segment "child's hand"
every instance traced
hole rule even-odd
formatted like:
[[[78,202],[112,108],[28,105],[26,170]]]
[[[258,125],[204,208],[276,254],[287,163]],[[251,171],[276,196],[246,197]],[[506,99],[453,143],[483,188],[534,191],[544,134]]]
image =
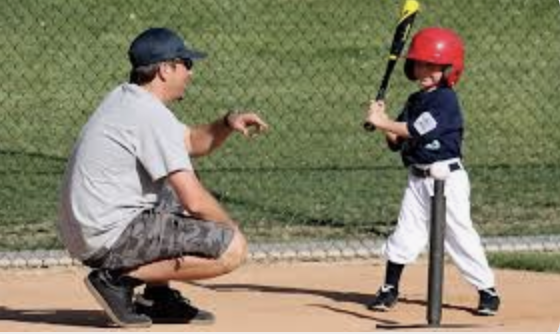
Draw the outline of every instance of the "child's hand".
[[[366,116],[366,121],[371,123],[377,127],[385,121],[388,120],[388,116],[385,111],[385,104],[383,100],[378,101],[372,100],[370,103],[369,109]]]

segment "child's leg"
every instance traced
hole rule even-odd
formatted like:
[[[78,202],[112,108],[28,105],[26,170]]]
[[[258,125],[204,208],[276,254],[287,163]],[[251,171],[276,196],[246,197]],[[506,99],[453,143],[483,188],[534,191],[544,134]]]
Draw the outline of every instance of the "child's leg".
[[[406,265],[413,262],[426,245],[428,238],[428,231],[430,200],[430,195],[424,183],[425,179],[415,178],[417,177],[409,177],[408,185],[401,204],[401,208],[396,229],[387,240],[383,248],[383,253],[387,260],[394,263]]]
[[[387,286],[393,287],[398,291],[401,275],[405,265],[396,263],[387,260],[385,277],[385,281],[384,285]]]
[[[387,310],[395,306],[398,300],[400,278],[405,265],[414,261],[425,246],[427,242],[427,210],[429,207],[429,195],[421,179],[414,177],[410,177],[408,183],[401,205],[401,209],[396,230],[388,239],[384,246],[384,254],[387,259],[387,263],[384,284],[377,292],[370,303],[368,303],[368,308],[374,310]]]
[[[446,227],[445,244],[446,249],[466,280],[480,290],[491,288],[495,285],[494,275],[488,263],[478,232],[474,229],[470,212],[470,185],[468,176],[466,172],[462,170],[452,173],[446,182],[447,223]]]
[[[383,252],[387,260],[387,267],[386,271],[385,284],[393,286],[398,289],[401,273],[405,265],[413,262],[426,245],[428,238],[428,232],[429,210],[430,196],[425,185],[425,180],[411,176],[408,181],[408,185],[402,200],[400,212],[396,229],[388,239],[383,248]]]

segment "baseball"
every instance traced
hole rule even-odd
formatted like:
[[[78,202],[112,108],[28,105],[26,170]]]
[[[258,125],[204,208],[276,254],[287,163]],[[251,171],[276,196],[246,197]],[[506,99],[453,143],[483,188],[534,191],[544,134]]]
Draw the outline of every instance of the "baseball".
[[[445,180],[448,176],[450,172],[448,164],[442,163],[435,163],[430,166],[430,174],[434,179],[441,180]]]

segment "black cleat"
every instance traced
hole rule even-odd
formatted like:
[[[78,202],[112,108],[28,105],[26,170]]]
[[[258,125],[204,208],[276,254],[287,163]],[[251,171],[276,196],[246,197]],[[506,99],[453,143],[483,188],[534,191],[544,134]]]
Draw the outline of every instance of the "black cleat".
[[[215,316],[210,312],[194,307],[189,300],[183,297],[179,291],[166,286],[148,287],[144,290],[144,294],[137,296],[134,304],[137,311],[150,317],[154,323],[185,323],[203,325],[213,324],[215,321]]]
[[[494,316],[497,312],[499,308],[500,304],[500,298],[494,288],[479,290],[479,304],[475,314],[485,316]]]
[[[368,309],[378,311],[387,311],[392,308],[397,304],[398,300],[398,290],[393,286],[387,285],[383,285],[377,292],[372,301],[367,305]]]
[[[132,300],[134,287],[141,284],[141,281],[127,276],[119,276],[107,270],[97,269],[91,272],[84,280],[88,289],[114,323],[121,327],[147,327],[152,324],[151,319],[144,315],[135,312]]]

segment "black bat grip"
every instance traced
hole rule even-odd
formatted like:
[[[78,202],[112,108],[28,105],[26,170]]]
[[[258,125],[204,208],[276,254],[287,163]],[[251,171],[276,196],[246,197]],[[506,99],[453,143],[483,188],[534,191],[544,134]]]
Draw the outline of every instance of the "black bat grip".
[[[375,101],[380,101],[385,99],[385,94],[389,85],[389,81],[397,60],[397,57],[391,57],[388,63],[379,89],[376,97]],[[375,125],[371,123],[366,121],[363,126],[366,131],[372,132],[376,130]]]
[[[364,129],[369,132],[372,132],[376,130],[376,129],[375,125],[370,122],[365,122],[363,125]]]

